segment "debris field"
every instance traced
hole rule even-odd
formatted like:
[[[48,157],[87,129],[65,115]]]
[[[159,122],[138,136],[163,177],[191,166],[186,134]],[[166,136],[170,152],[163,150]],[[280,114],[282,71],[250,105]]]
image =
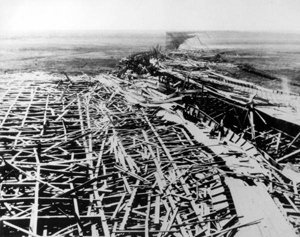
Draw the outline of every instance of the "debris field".
[[[297,110],[300,99],[297,94],[274,91],[232,78],[210,69],[209,64],[217,62],[206,61],[194,52],[181,52],[163,53],[156,49],[149,52],[132,55],[120,62],[119,69],[111,73],[90,77],[85,74],[74,76],[60,74],[30,73],[7,74],[1,76],[0,103],[1,107],[0,116],[0,236],[207,236],[297,236],[300,227],[299,164],[299,142],[300,131]],[[282,119],[287,113],[291,114],[288,119]]]

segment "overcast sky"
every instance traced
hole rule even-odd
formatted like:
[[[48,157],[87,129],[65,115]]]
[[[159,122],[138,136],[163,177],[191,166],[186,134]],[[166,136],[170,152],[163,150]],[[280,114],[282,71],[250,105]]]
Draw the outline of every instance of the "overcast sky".
[[[300,0],[0,0],[0,30],[86,30],[93,29],[116,30],[220,30],[279,31],[283,30],[288,31],[300,31]]]

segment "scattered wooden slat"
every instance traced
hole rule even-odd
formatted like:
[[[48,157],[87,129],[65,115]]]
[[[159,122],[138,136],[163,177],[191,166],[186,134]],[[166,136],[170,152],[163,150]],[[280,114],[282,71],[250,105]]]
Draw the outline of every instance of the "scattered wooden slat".
[[[51,232],[55,236],[69,234],[83,236],[89,235],[114,236],[135,234],[139,236],[163,236],[177,234],[184,237],[205,235],[210,236],[222,236],[242,226],[235,225],[234,203],[221,209],[217,209],[212,190],[223,176],[236,174],[233,172],[224,172],[222,168],[227,168],[225,162],[217,159],[226,159],[235,155],[231,153],[214,153],[213,146],[219,147],[223,137],[219,135],[219,141],[214,141],[211,135],[210,146],[197,142],[184,127],[186,122],[180,111],[186,108],[180,104],[175,112],[163,103],[181,101],[185,95],[195,96],[201,92],[201,101],[208,99],[207,91],[218,97],[218,91],[213,88],[207,87],[190,77],[192,73],[177,69],[162,71],[164,83],[156,77],[146,78],[139,84],[133,81],[125,82],[110,75],[96,79],[83,80],[68,82],[62,80],[58,89],[44,86],[47,93],[40,86],[27,90],[25,86],[22,92],[9,90],[13,104],[6,103],[2,105],[0,113],[1,118],[0,145],[3,156],[0,176],[1,180],[1,195],[0,204],[6,212],[3,222],[15,221],[16,227],[7,228],[4,223],[4,231],[15,229],[14,233],[30,228],[25,234],[29,235],[43,232],[44,236]],[[270,177],[274,193],[279,186],[282,192],[298,198],[297,185],[291,193],[291,186],[271,172]],[[180,117],[181,125],[167,122],[155,116],[160,107]],[[254,120],[252,124],[245,129],[245,133],[256,139],[261,135],[254,128]],[[275,142],[269,144],[279,152],[286,134],[282,133]],[[225,112],[214,111],[210,113],[212,123],[224,116]],[[15,107],[23,112],[24,116],[9,114]],[[61,220],[56,229],[51,231],[53,218]],[[209,123],[199,122],[199,126],[207,130]],[[15,151],[10,151],[6,148],[15,143]],[[255,175],[244,175],[243,178],[256,179]],[[289,198],[295,211],[296,203],[295,199]],[[197,105],[192,112],[196,115],[200,113]],[[47,226],[37,225],[46,220],[50,222]],[[294,148],[297,140],[290,142],[289,148]],[[133,100],[133,104],[128,104],[126,97]],[[9,93],[4,93],[3,99],[8,98]],[[67,220],[76,224],[71,225],[63,220]],[[263,163],[267,169],[271,163]],[[259,177],[267,183],[266,177]],[[199,65],[195,60],[191,65]],[[144,93],[145,97],[140,96],[139,92]],[[173,91],[175,85],[179,90]],[[139,106],[147,107],[140,110]],[[190,84],[195,87],[189,89]],[[168,89],[171,93],[165,94]],[[105,82],[100,81],[105,78]]]
[[[11,227],[17,230],[29,235],[30,236],[37,237],[41,237],[41,236],[34,233],[30,231],[24,229],[11,223],[7,221],[3,221],[3,224]]]
[[[130,212],[132,208],[133,203],[137,192],[137,188],[134,188],[132,192],[129,200],[124,209],[125,209],[125,213],[119,228],[120,230],[124,230],[128,220]],[[141,180],[137,180],[135,184],[135,185],[139,185],[140,181]]]

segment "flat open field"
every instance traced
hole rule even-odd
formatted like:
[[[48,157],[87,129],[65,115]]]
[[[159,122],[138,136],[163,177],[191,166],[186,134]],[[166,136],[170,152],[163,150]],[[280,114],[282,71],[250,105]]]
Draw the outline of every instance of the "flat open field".
[[[166,33],[162,31],[157,32],[103,31],[82,31],[78,32],[48,32],[22,33],[0,33],[0,73],[9,73],[25,71],[66,72],[72,74],[77,74],[83,72],[91,75],[113,69],[121,58],[137,52],[146,51],[157,45],[164,47],[166,43]],[[291,33],[236,32],[232,31],[224,32],[208,31],[206,32],[196,32],[196,37],[188,39],[181,47],[185,49],[198,50],[214,55],[219,53],[224,61],[231,62],[238,64],[248,64],[265,71],[281,79],[278,80],[270,80],[239,71],[239,72],[226,68],[225,72],[229,73],[229,75],[240,79],[257,83],[260,85],[283,90],[287,89],[300,93],[300,34]]]
[[[164,32],[120,32],[98,31],[83,31],[79,32],[44,32],[8,34],[2,33],[0,36],[0,73],[6,72],[29,71],[63,72],[74,73],[80,73],[83,71],[90,74],[96,74],[100,72],[114,68],[121,58],[140,51],[146,51],[158,44],[163,46],[165,41],[165,36]]]

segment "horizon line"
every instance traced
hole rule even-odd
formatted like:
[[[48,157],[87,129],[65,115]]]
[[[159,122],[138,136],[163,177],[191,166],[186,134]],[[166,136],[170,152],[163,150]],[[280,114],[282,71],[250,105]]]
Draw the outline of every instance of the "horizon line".
[[[101,31],[120,32],[124,31],[124,32],[128,31],[135,32],[186,32],[190,33],[195,32],[203,32],[207,31],[212,32],[237,32],[268,33],[300,33],[300,30],[289,30],[283,29],[279,30],[270,29],[266,30],[260,29],[250,29],[246,30],[232,29],[19,29],[15,30],[5,29],[0,29],[0,32],[11,33],[23,33],[28,32],[28,33],[49,32],[76,32],[74,31],[80,32]]]

